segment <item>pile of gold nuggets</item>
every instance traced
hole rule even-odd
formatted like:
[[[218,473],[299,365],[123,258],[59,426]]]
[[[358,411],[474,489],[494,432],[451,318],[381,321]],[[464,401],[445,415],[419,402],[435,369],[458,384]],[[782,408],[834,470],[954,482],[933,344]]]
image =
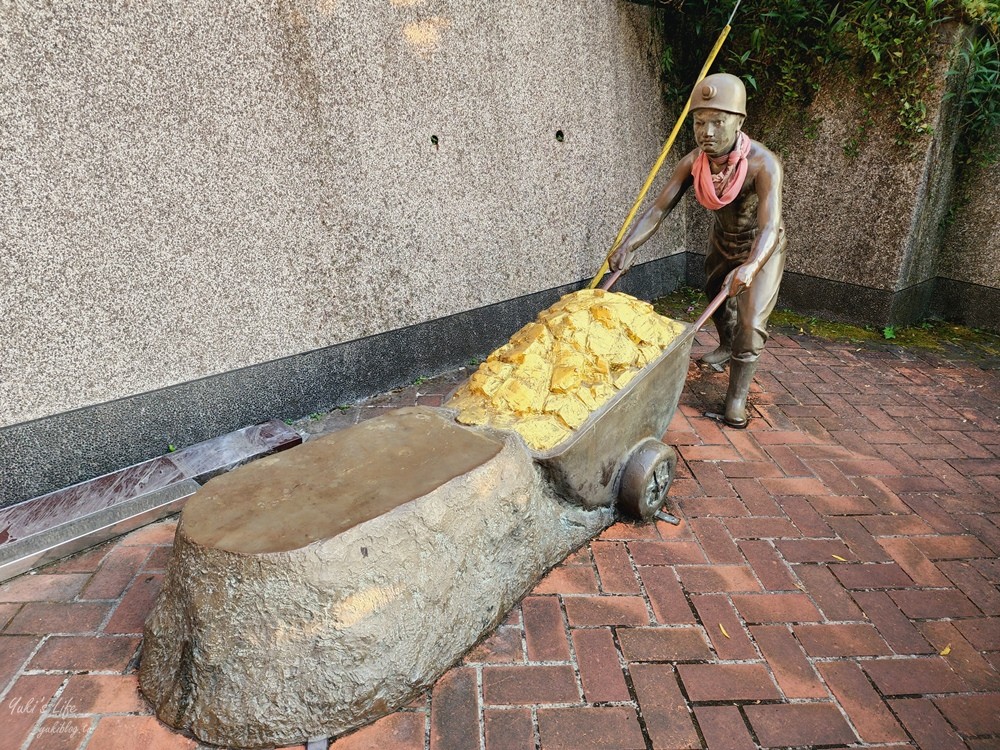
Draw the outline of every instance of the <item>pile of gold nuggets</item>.
[[[446,406],[458,410],[458,421],[467,425],[485,425],[517,431],[534,451],[548,451],[563,441],[595,411],[632,380],[649,363],[658,358],[665,348],[683,331],[684,325],[654,312],[652,305],[625,294],[585,289],[565,296],[512,336],[509,342],[491,353],[475,373],[457,390]]]

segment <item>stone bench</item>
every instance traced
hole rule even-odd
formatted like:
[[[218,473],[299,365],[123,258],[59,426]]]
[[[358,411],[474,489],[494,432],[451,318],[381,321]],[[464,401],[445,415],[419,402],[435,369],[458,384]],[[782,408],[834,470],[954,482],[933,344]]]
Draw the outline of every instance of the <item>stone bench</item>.
[[[289,744],[345,733],[411,701],[498,623],[544,572],[613,521],[613,508],[587,509],[563,502],[553,494],[519,438],[511,434],[461,427],[443,410],[416,407],[397,410],[246,466],[210,481],[189,500],[182,514],[162,593],[146,625],[140,675],[141,688],[161,720],[212,744],[259,747]]]

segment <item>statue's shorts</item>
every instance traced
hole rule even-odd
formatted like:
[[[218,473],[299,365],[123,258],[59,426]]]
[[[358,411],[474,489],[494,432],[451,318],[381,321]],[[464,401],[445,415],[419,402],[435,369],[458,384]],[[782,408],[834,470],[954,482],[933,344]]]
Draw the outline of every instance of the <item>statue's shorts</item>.
[[[733,360],[748,362],[756,361],[762,351],[768,337],[767,321],[776,304],[785,261],[786,238],[782,227],[777,246],[750,285],[742,294],[728,298],[713,316],[721,344],[730,346]],[[705,260],[706,282],[705,290],[709,299],[713,299],[720,291],[727,275],[734,269],[746,262],[753,247],[758,229],[736,234],[721,231],[714,223],[709,236],[708,253]]]

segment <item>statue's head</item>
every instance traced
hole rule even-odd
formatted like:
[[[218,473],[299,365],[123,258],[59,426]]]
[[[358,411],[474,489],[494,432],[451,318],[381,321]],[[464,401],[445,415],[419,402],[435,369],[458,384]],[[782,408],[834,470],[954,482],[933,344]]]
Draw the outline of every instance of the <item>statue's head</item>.
[[[705,77],[697,86],[692,96],[691,109],[693,115],[695,138],[697,145],[710,156],[719,156],[729,152],[734,146],[737,133],[741,128],[746,116],[746,91],[743,82],[735,76],[728,74],[716,74]]]

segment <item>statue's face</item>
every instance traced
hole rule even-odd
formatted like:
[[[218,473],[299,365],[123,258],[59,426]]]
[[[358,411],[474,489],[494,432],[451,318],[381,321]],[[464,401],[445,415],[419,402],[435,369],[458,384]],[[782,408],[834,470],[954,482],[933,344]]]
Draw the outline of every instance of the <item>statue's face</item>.
[[[695,140],[698,146],[709,156],[720,156],[728,153],[734,146],[738,132],[745,118],[741,115],[718,110],[705,108],[696,110],[693,115]]]

